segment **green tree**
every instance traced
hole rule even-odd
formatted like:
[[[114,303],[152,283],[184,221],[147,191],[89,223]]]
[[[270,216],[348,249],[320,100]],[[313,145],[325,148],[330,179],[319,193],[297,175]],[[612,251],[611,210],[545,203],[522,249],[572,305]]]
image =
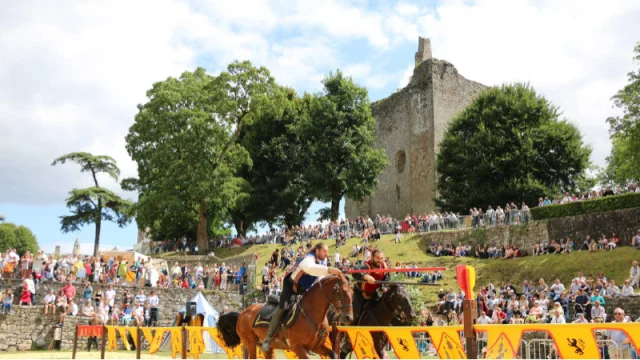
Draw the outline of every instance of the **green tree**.
[[[502,204],[513,201],[524,201],[530,205],[536,204],[539,197],[561,191],[573,191],[577,185],[584,183],[584,173],[590,164],[591,149],[583,144],[582,137],[579,130],[566,120],[560,120],[558,109],[527,85],[517,84],[491,88],[484,91],[451,123],[443,139],[437,159],[438,185],[439,197],[435,202],[445,210],[466,211],[472,207],[484,207],[490,204]]]
[[[147,92],[148,102],[138,106],[138,112],[126,138],[127,150],[138,166],[138,179],[128,179],[122,184],[125,188],[139,190],[140,200],[136,208],[139,226],[177,230],[174,226],[165,224],[168,221],[180,220],[182,229],[188,229],[191,218],[197,219],[197,243],[200,253],[207,253],[209,248],[208,234],[211,224],[222,225],[230,219],[228,209],[234,205],[246,181],[235,175],[240,166],[251,162],[247,152],[237,141],[243,127],[252,123],[273,95],[275,84],[267,69],[253,67],[249,61],[232,63],[218,76],[209,75],[202,67],[193,72],[184,72],[179,79],[171,78],[157,83]],[[154,218],[162,223],[152,227]]]
[[[252,160],[252,166],[247,165],[240,168],[238,175],[247,181],[243,197],[231,211],[233,222],[238,233],[243,235],[256,223],[260,222],[285,224],[289,226],[299,225],[304,219],[305,214],[314,199],[307,178],[307,166],[309,150],[298,129],[303,118],[308,115],[308,99],[300,99],[292,88],[280,88],[272,99],[273,104],[252,123],[244,128],[239,141],[249,153]]]
[[[608,118],[607,121],[610,127],[610,135],[612,142],[612,150],[610,155],[607,159],[607,165],[604,176],[606,185],[626,185],[630,182],[636,182],[640,181],[640,140],[640,67],[636,70],[628,73],[628,84],[613,97],[614,106],[622,111],[622,115]],[[640,41],[634,48],[634,61],[640,65]]]
[[[62,233],[77,232],[82,227],[89,224],[95,224],[94,256],[98,256],[102,221],[111,221],[122,227],[126,226],[131,220],[129,214],[131,203],[109,190],[100,186],[97,178],[99,173],[103,173],[118,181],[120,171],[115,161],[112,157],[104,155],[94,155],[84,152],[75,152],[61,156],[53,161],[52,166],[68,162],[75,162],[81,166],[81,172],[90,172],[95,186],[82,189],[73,189],[69,192],[70,196],[66,200],[66,206],[72,210],[72,215],[61,216],[61,229]]]
[[[38,251],[38,244],[35,236],[30,229],[22,225],[18,226],[12,223],[2,223],[0,226],[0,249],[16,248],[18,254],[24,254],[27,250],[34,254]]]
[[[372,194],[377,185],[379,175],[387,164],[384,149],[374,149],[375,127],[375,120],[372,115],[367,90],[355,84],[350,77],[345,77],[339,69],[335,74],[331,73],[323,79],[324,91],[310,101],[310,116],[304,119],[301,128],[304,137],[310,148],[309,181],[311,188],[318,199],[330,203],[330,218],[334,220],[338,218],[340,200],[345,196],[355,200],[361,200]]]

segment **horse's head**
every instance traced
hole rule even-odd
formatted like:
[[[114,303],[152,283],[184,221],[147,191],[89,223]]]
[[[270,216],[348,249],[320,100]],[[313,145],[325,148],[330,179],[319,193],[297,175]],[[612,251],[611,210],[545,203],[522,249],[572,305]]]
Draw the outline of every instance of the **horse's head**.
[[[383,295],[382,300],[389,309],[393,311],[394,315],[405,323],[410,323],[417,317],[412,307],[410,297],[406,291],[405,288],[397,285],[392,285],[387,292]]]
[[[353,312],[352,301],[353,293],[348,280],[343,274],[341,274],[330,277],[327,282],[332,288],[331,295],[327,296],[330,304],[329,309],[333,314],[334,318],[337,317],[340,323],[347,324],[351,323],[353,320]]]

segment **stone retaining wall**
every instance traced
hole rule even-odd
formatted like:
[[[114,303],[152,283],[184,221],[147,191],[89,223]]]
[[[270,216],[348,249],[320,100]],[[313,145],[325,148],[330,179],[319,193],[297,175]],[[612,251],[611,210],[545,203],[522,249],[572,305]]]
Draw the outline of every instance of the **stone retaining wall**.
[[[436,242],[444,244],[451,244],[455,247],[458,243],[475,245],[480,244],[485,244],[497,246],[502,245],[517,245],[521,250],[531,251],[534,245],[540,243],[549,243],[553,240],[564,239],[569,236],[573,238],[576,248],[580,248],[587,234],[599,240],[601,232],[610,235],[612,231],[617,233],[621,240],[622,245],[629,245],[632,237],[640,227],[640,207],[615,211],[551,219],[540,221],[534,221],[527,224],[495,227],[490,228],[432,232],[419,235],[426,245]]]

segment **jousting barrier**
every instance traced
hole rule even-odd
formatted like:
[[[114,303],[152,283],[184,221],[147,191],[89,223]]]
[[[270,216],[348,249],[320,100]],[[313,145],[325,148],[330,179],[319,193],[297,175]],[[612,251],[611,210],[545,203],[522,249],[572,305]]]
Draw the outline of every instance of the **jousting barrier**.
[[[547,333],[560,358],[585,359],[598,359],[601,354],[596,338],[596,331],[606,330],[610,332],[616,330],[624,332],[630,341],[628,347],[640,352],[640,323],[591,323],[587,324],[535,324],[513,325],[474,325],[475,334],[486,333],[487,342],[485,359],[516,359],[523,334],[528,332]],[[136,349],[136,358],[140,358],[141,348],[138,344],[144,340],[148,345],[148,355],[158,352],[167,333],[170,338],[172,357],[176,358],[179,353],[182,359],[189,357],[196,359],[205,352],[204,334],[208,334],[226,354],[229,359],[241,359],[243,355],[241,346],[230,348],[224,346],[216,328],[206,327],[159,327],[89,326],[77,325],[72,358],[74,358],[78,337],[96,336],[102,338],[101,359],[104,359],[105,351],[118,351],[117,337],[120,338],[125,349],[131,350],[131,345],[128,340],[129,333]],[[372,332],[385,332],[397,359],[417,359],[422,356],[414,337],[415,333],[427,333],[440,359],[467,359],[463,341],[463,326],[399,327],[361,327],[346,326],[337,328],[341,334],[346,334],[358,359],[379,359],[373,347]],[[290,359],[296,359],[294,352],[284,351],[285,356]],[[258,358],[265,358],[258,346]]]

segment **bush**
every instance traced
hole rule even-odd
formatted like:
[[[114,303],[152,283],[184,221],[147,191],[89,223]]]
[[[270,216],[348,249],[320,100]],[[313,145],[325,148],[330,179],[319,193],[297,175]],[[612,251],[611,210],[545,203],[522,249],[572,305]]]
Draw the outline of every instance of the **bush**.
[[[611,211],[630,208],[640,207],[640,193],[629,193],[629,194],[610,196],[602,198],[571,203],[567,204],[552,205],[540,207],[532,208],[531,213],[534,220],[541,220],[560,217],[581,215],[585,214]]]

